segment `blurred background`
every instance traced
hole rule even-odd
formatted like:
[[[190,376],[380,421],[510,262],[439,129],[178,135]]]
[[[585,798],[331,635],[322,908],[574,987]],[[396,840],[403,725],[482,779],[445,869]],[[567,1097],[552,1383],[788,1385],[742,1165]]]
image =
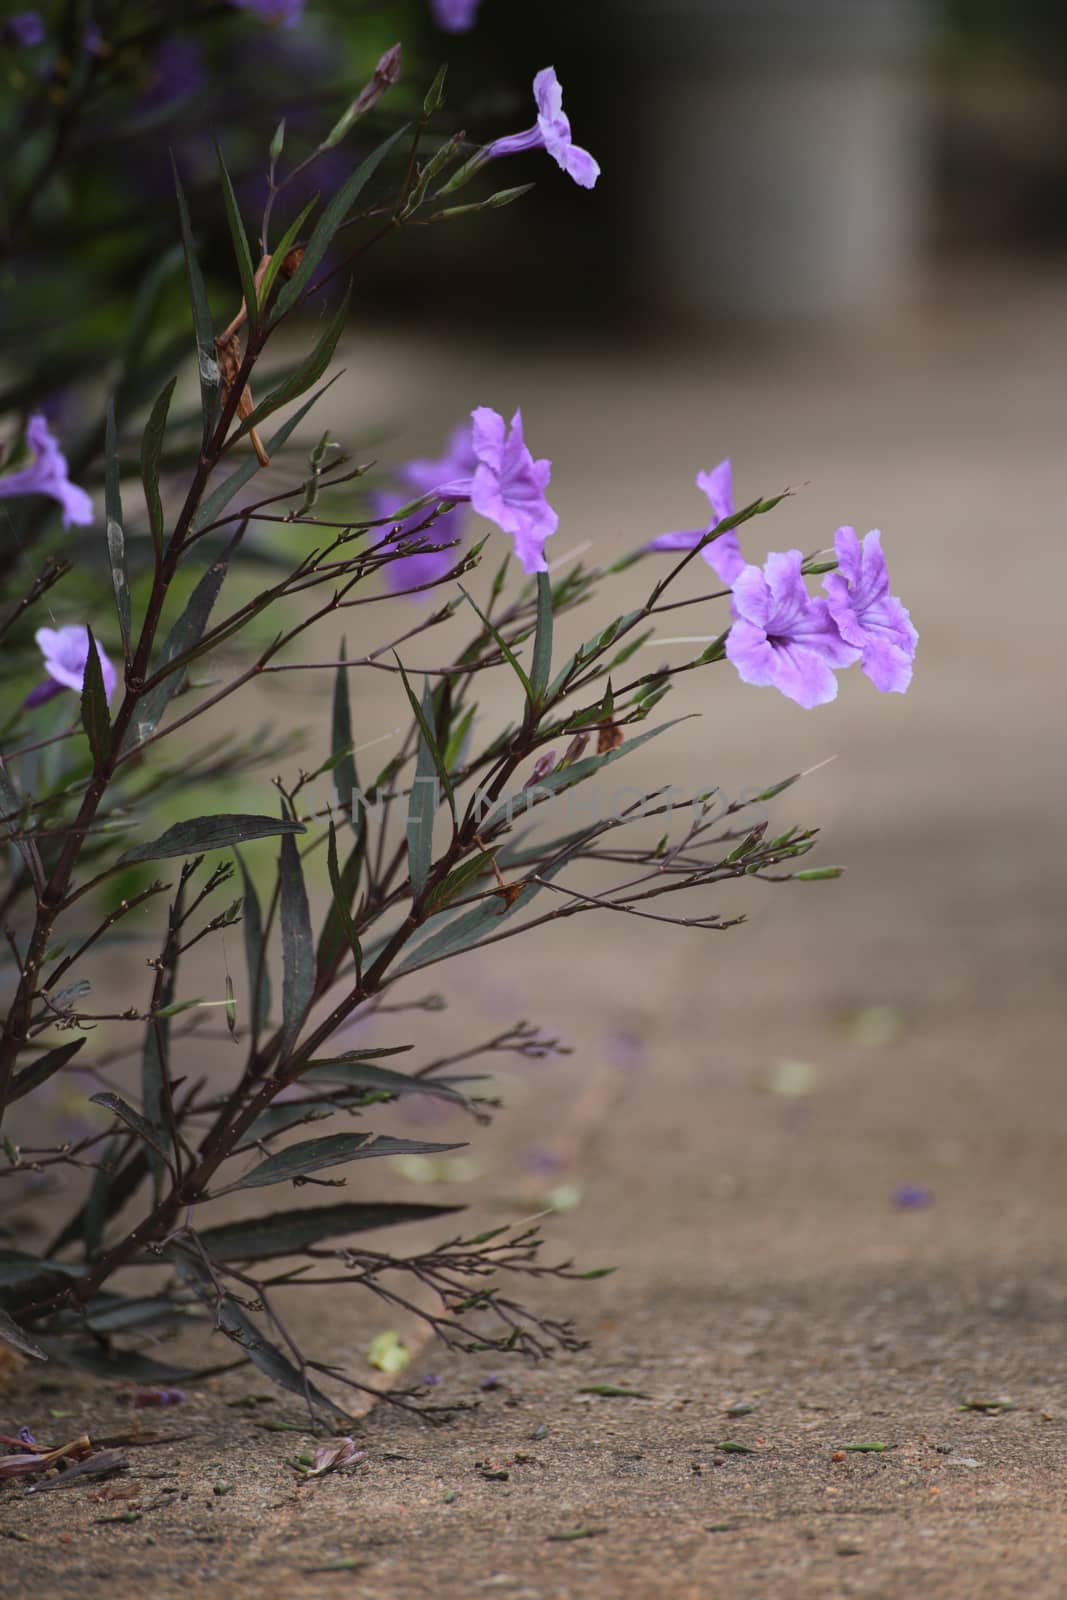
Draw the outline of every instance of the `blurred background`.
[[[299,26],[270,28],[225,4],[191,6],[177,30],[137,26],[134,7],[60,7],[40,44],[7,43],[0,62],[9,203],[0,280],[0,379],[9,410],[45,397],[75,461],[89,462],[99,427],[85,398],[125,330],[144,270],[176,241],[167,150],[183,171],[214,294],[233,292],[211,140],[220,137],[249,217],[262,206],[264,150],[283,112],[294,152],[314,142],[394,39],[405,41],[405,79],[375,114],[374,137],[405,118],[441,60],[449,60],[449,110],[477,141],[528,126],[533,71],[555,62],[577,141],[599,157],[604,177],[589,195],[536,152],[509,161],[506,182],[538,185],[519,206],[403,237],[361,263],[343,379],[328,420],[351,446],[389,463],[433,452],[473,404],[523,408],[533,452],[552,457],[560,558],[582,545],[602,563],[704,513],[694,474],[731,455],[739,505],[791,486],[797,493],[746,538],[746,549],[826,546],[839,523],[882,527],[893,580],[922,636],[912,691],[881,703],[859,674],[844,677],[838,702],[810,713],[717,669],[682,680],[670,710],[700,713],[675,740],[670,772],[642,752],[628,781],[695,776],[732,794],[836,758],[776,804],[776,816],[824,825],[824,860],[850,863],[843,881],[745,894],[750,923],[723,939],[576,922],[520,951],[516,941],[462,969],[463,1022],[534,1016],[582,1048],[576,1061],[528,1069],[513,1087],[530,1166],[596,1201],[589,1236],[619,1240],[667,1273],[663,1226],[730,1222],[695,1246],[721,1265],[753,1229],[764,1261],[801,1271],[823,1252],[889,1261],[898,1250],[1012,1253],[1060,1238],[1063,1195],[1062,988],[1067,870],[1059,835],[1066,765],[1056,700],[1063,583],[1064,407],[1067,367],[1067,11],[1050,0],[485,0],[471,33],[437,31],[428,5],[359,6],[310,0]],[[181,276],[168,276],[145,367],[162,372],[187,334]],[[937,1228],[900,1243],[888,1198],[906,1181],[938,1197]],[[360,688],[360,738],[388,732],[398,708],[378,682]],[[269,708],[283,728],[324,714],[304,684]],[[344,175],[370,136],[363,131],[318,167],[307,192]],[[628,1137],[639,1123],[650,1156],[619,1190]],[[624,1106],[601,1169],[581,1151]],[[562,1106],[582,1136],[560,1140]],[[647,561],[619,587],[645,587]]]

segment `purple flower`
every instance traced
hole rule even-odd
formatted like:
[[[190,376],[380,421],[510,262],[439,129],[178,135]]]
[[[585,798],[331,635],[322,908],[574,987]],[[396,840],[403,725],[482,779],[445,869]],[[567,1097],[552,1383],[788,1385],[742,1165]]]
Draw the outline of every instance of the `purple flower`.
[[[525,132],[495,140],[480,152],[479,163],[502,156],[537,149],[545,149],[561,168],[581,186],[588,189],[593,188],[600,174],[600,167],[590,153],[572,142],[570,123],[562,108],[562,90],[553,67],[547,67],[536,74],[533,86],[538,113],[536,125]]]
[[[703,529],[668,532],[651,541],[647,548],[652,550],[682,551],[692,549],[723,520],[734,515],[735,509],[732,487],[731,459],[726,458],[709,472],[698,472],[696,480],[697,487],[703,491],[710,502],[713,514],[710,523]],[[704,547],[701,553],[704,560],[726,584],[731,585],[745,566],[735,529],[731,529]]]
[[[387,581],[394,592],[407,591],[435,583],[451,571],[460,556],[455,544],[463,538],[467,517],[466,507],[462,504],[440,514],[427,527],[428,507],[412,513],[399,523],[398,531],[393,537],[397,545],[407,538],[431,545],[452,545],[450,549],[429,549],[402,556],[386,565],[385,572]],[[389,518],[400,506],[411,503],[412,494],[393,491],[378,491],[371,496],[374,513],[378,518]]]
[[[934,1201],[933,1191],[926,1186],[904,1183],[897,1186],[890,1197],[890,1202],[895,1208],[908,1210],[928,1208]]]
[[[41,44],[45,40],[46,32],[45,25],[40,15],[34,11],[26,11],[13,15],[7,22],[3,31],[6,39],[17,46],[31,48]]]
[[[772,686],[807,709],[836,698],[837,684],[834,669],[850,665],[859,658],[859,651],[842,641],[825,599],[809,597],[801,571],[803,557],[799,550],[770,554],[763,569],[746,564],[733,584],[733,622],[726,643],[726,653],[744,682],[759,686]]]
[[[28,465],[0,477],[0,498],[45,493],[62,507],[64,526],[92,524],[94,512],[91,499],[86,492],[69,481],[67,463],[43,415],[35,414],[30,418],[26,431],[26,441],[34,456]]]
[[[853,528],[843,525],[834,536],[839,569],[824,579],[828,607],[843,640],[860,651],[861,668],[879,691],[904,693],[910,684],[918,634],[899,598],[889,593],[889,581],[878,530],[868,532],[861,544]]]
[[[230,0],[230,4],[255,13],[262,22],[287,26],[294,26],[302,19],[304,0]]]
[[[454,33],[465,33],[473,28],[481,0],[430,0],[430,7],[434,22],[443,31]]]
[[[469,422],[463,422],[456,427],[450,435],[443,455],[438,458],[416,458],[406,463],[397,473],[399,479],[421,493],[432,493],[440,485],[452,479],[472,476],[479,461],[474,449],[472,427]]]
[[[55,630],[45,627],[38,629],[34,637],[43,654],[46,679],[31,692],[25,702],[31,706],[40,704],[67,688],[81,694],[89,650],[89,631],[85,625],[68,625]],[[97,656],[100,662],[106,696],[110,701],[116,685],[115,669],[100,644],[96,641]]]
[[[186,1399],[185,1391],[175,1388],[152,1388],[141,1390],[136,1392],[133,1398],[133,1404],[138,1407],[165,1407],[184,1403]]]
[[[508,431],[503,417],[489,407],[478,407],[472,412],[474,453],[478,463],[472,478],[439,485],[435,492],[443,498],[469,499],[475,511],[514,536],[515,552],[527,574],[547,570],[543,549],[545,541],[557,530],[558,516],[544,497],[551,475],[551,462],[546,459],[535,460],[524,442],[521,412],[517,410]]]
[[[28,1426],[22,1425],[18,1430],[17,1437],[22,1444],[32,1449],[37,1449],[37,1440]]]

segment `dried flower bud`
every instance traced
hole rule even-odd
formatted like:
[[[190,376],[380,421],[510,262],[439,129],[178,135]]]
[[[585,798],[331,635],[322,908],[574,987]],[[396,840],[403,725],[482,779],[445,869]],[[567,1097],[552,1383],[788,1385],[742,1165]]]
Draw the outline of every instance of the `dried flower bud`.
[[[566,767],[577,761],[583,753],[588,743],[589,734],[585,732],[580,732],[575,735],[564,754],[562,765]]]
[[[287,252],[280,269],[281,276],[287,280],[293,277],[300,267],[304,256],[304,246],[296,245]]]

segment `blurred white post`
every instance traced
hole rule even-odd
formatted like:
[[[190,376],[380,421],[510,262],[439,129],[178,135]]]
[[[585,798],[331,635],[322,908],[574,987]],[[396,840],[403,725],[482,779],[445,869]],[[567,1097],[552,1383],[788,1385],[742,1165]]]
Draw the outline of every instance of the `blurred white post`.
[[[911,298],[922,260],[927,172],[924,53],[928,18],[927,0],[622,0],[642,90],[627,112],[633,134],[635,215],[651,290],[671,312],[711,321],[731,312],[758,319],[878,319],[889,316]]]

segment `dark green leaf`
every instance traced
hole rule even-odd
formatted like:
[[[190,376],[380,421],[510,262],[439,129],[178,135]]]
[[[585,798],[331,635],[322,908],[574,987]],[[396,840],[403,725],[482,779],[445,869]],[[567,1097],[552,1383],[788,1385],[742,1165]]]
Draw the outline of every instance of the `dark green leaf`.
[[[307,1208],[260,1216],[203,1230],[198,1235],[200,1242],[210,1258],[215,1261],[262,1260],[295,1253],[325,1240],[399,1224],[435,1219],[465,1209],[460,1207],[396,1203],[350,1203],[316,1208]]]
[[[250,324],[255,326],[257,301],[253,267],[246,234],[228,171],[220,147],[216,144],[216,152],[220,174],[226,215],[237,264],[241,288]]]
[[[538,572],[537,577],[538,595],[537,620],[530,680],[535,703],[542,703],[550,675],[553,637],[553,605],[551,580],[548,572]]]
[[[365,1062],[340,1060],[331,1062],[317,1063],[301,1075],[301,1083],[332,1082],[378,1094],[387,1094],[396,1098],[409,1094],[418,1094],[443,1099],[465,1107],[469,1106],[470,1101],[447,1080],[428,1078],[417,1078]]]
[[[350,912],[350,897],[338,864],[335,825],[331,819],[329,826],[327,861],[332,894],[332,909],[336,914],[355,962],[356,980],[359,981],[362,967],[362,955],[360,943]]]
[[[203,530],[219,517],[233,498],[261,469],[256,455],[252,452],[242,464],[224,479],[208,498],[201,503],[191,522],[191,532],[195,534]],[[317,402],[336,380],[336,377],[326,384],[301,407],[286,420],[266,444],[267,454],[273,459],[282,449],[292,434]]]
[[[433,713],[431,693],[427,682],[424,691],[423,706],[419,704],[401,667],[403,685],[419,728],[415,768],[406,823],[409,872],[413,896],[416,900],[422,893],[428,877],[432,860],[434,824],[439,791],[437,780],[444,770],[439,758],[430,721]],[[452,795],[448,777],[444,774],[450,799]]]
[[[347,292],[339,307],[311,353],[299,366],[259,403],[248,417],[243,420],[233,439],[240,438],[278,409],[298,398],[320,379],[328,366],[344,328],[347,317],[349,296]]]
[[[34,1339],[15,1323],[5,1310],[0,1307],[0,1340],[21,1353],[42,1360],[48,1360],[47,1354]]]
[[[317,969],[321,978],[331,972],[338,957],[345,947],[352,948],[352,940],[355,934],[350,912],[360,877],[364,858],[366,836],[365,819],[353,848],[340,874],[339,886],[335,885],[331,867],[332,902],[325,921],[317,952]]]
[[[335,674],[331,748],[336,761],[333,770],[335,786],[340,807],[354,827],[359,826],[354,811],[353,798],[357,783],[355,760],[352,752],[353,736],[347,674],[345,666],[338,666]],[[346,640],[342,638],[339,648],[339,661],[346,661]],[[338,752],[345,752],[337,760]]]
[[[44,1337],[42,1342],[48,1356],[66,1366],[99,1377],[140,1384],[169,1386],[183,1383],[207,1373],[165,1364],[131,1350],[124,1350],[100,1343],[77,1344],[58,1337]]]
[[[529,678],[511,648],[506,642],[486,613],[482,612],[470,594],[459,584],[458,586],[482,622],[487,632],[497,644],[519,679],[528,700],[533,703],[535,699],[533,688]]]
[[[279,294],[272,322],[276,323],[300,299],[338,230],[365,186],[385,158],[407,130],[406,126],[400,128],[367,157],[338,190],[323,211],[311,234],[298,269]]]
[[[492,855],[479,851],[451,871],[445,879],[436,886],[427,903],[427,911],[434,913],[444,910],[454,901],[458,899],[481,878],[488,875],[491,870]]]
[[[164,532],[164,517],[159,485],[159,477],[168,413],[177,378],[173,377],[155,401],[143,434],[141,450],[141,472],[152,540],[158,562],[162,555]]]
[[[107,405],[105,443],[105,510],[108,553],[125,661],[129,662],[131,650],[131,600],[123,521],[114,398],[110,398]]]
[[[0,1291],[19,1291],[20,1298],[25,1299],[39,1287],[42,1293],[53,1292],[75,1278],[81,1276],[84,1269],[78,1266],[43,1259],[24,1252],[5,1248],[0,1250]]]
[[[164,1153],[160,1145],[158,1130],[143,1116],[119,1096],[110,1092],[101,1092],[89,1097],[91,1103],[99,1105],[109,1110],[129,1126],[144,1142],[161,1155]]]
[[[179,1270],[188,1281],[194,1284],[223,1332],[242,1349],[257,1369],[285,1390],[297,1395],[309,1405],[314,1404],[331,1416],[350,1420],[345,1412],[320,1391],[293,1363],[264,1336],[254,1321],[227,1294],[220,1300],[214,1283],[202,1261],[183,1250],[175,1252]]]
[[[86,1042],[83,1036],[38,1057],[14,1075],[8,1098],[10,1103],[22,1098],[63,1068]]]
[[[225,552],[208,567],[197,583],[184,609],[168,632],[155,668],[157,674],[185,656],[199,644],[228,571],[230,558],[234,545],[233,540]],[[140,699],[134,714],[128,737],[124,742],[124,751],[145,740],[154,732],[168,705],[182,683],[185,673],[181,668],[169,673]]]
[[[271,1005],[271,991],[269,967],[264,937],[261,907],[255,887],[239,851],[234,850],[242,876],[244,891],[242,921],[249,985],[249,1005],[253,1037],[258,1037],[269,1021]]]
[[[110,753],[111,741],[111,726],[98,646],[91,629],[87,628],[89,646],[84,673],[81,700],[82,720],[93,758],[94,770],[101,772]]]
[[[127,851],[118,860],[115,865],[122,866],[140,862],[189,856],[205,851],[219,849],[261,838],[306,832],[304,824],[269,817],[240,814],[223,814],[175,824],[155,840]]]
[[[284,1050],[291,1049],[302,1027],[313,997],[315,985],[315,950],[307,895],[298,849],[288,833],[282,840],[279,866],[282,946],[283,952],[283,1003]]]
[[[646,1400],[650,1400],[654,1397],[648,1392],[634,1390],[608,1383],[603,1383],[584,1387],[579,1389],[578,1393],[613,1398],[626,1398]]]
[[[182,241],[189,284],[200,387],[203,422],[203,438],[205,443],[214,429],[219,396],[220,375],[214,340],[212,321],[204,280],[197,257],[188,208],[176,164],[172,154],[172,164],[177,197]]]
[[[438,1144],[368,1133],[328,1135],[317,1139],[298,1142],[263,1161],[243,1177],[219,1193],[225,1193],[298,1179],[311,1173],[359,1159],[409,1154],[439,1154],[466,1147],[464,1143]]]
[[[298,238],[303,225],[316,203],[317,196],[308,202],[286,231],[272,251],[270,261],[265,271],[260,285],[259,300],[261,308],[266,306],[275,281],[288,254]]]
[[[190,1320],[186,1310],[172,1299],[147,1297],[137,1298],[115,1295],[105,1295],[89,1302],[84,1313],[74,1313],[72,1320],[80,1327],[88,1326],[93,1332],[110,1333],[132,1329],[166,1329],[188,1324]]]

